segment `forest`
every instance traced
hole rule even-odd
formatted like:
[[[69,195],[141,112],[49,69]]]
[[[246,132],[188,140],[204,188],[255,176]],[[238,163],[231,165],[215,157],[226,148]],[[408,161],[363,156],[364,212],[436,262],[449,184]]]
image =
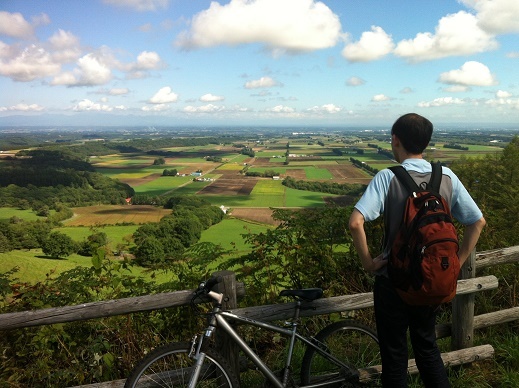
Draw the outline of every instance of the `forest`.
[[[246,286],[248,294],[239,302],[246,306],[278,302],[278,292],[286,287],[323,287],[326,297],[371,291],[373,279],[363,271],[351,243],[351,236],[346,232],[351,206],[337,206],[332,203],[321,207],[297,209],[272,209],[276,226],[255,234],[245,230],[242,236],[251,248],[248,253],[235,255],[215,242],[199,242],[201,233],[227,217],[220,209],[200,197],[176,195],[157,197],[136,194],[132,187],[96,172],[90,163],[91,156],[138,149],[146,153],[160,146],[158,141],[136,140],[118,144],[89,143],[88,147],[60,144],[29,151],[22,151],[0,163],[0,206],[32,209],[47,216],[45,221],[3,220],[0,231],[0,252],[38,248],[51,257],[61,259],[74,250],[92,258],[92,265],[57,274],[49,273],[41,282],[29,283],[18,278],[16,267],[0,274],[0,313],[70,305],[192,288],[216,269],[232,269]],[[1,351],[0,385],[12,387],[37,386],[70,386],[124,378],[137,360],[160,342],[184,339],[195,330],[197,323],[187,309],[179,308],[72,323],[9,331],[0,337]],[[487,224],[477,247],[479,251],[519,245],[519,137],[510,138],[500,153],[491,153],[481,157],[461,157],[449,164],[484,212]],[[81,244],[75,244],[53,229],[70,215],[70,208],[94,203],[121,204],[131,195],[145,203],[154,203],[172,211],[158,223],[141,225],[133,235],[135,246],[132,257],[120,257],[105,246],[106,236],[93,228],[91,235]],[[478,339],[496,347],[495,359],[448,371],[454,387],[507,387],[519,384],[519,326],[517,322],[478,333]],[[519,267],[518,263],[491,269],[503,286],[491,293],[477,294],[476,314],[518,305]],[[284,184],[295,189],[333,193],[357,198],[362,192],[362,185],[307,182],[286,177]],[[169,145],[234,143],[248,138],[224,138],[172,139]],[[384,232],[381,222],[367,224],[371,248],[377,250]],[[255,339],[258,347],[276,347],[276,341],[260,336]],[[159,283],[153,280],[158,273],[168,275],[171,280]],[[443,307],[441,318],[448,320],[449,308]],[[460,135],[447,139],[458,142]],[[414,379],[410,386],[420,386]],[[369,324],[372,318],[362,315]]]

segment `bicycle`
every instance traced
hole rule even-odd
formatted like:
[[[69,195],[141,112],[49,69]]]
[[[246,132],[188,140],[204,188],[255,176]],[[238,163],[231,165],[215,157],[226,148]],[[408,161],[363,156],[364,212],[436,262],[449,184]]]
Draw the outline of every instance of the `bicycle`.
[[[353,320],[343,320],[328,325],[314,337],[303,336],[298,331],[300,311],[312,307],[311,302],[322,297],[323,291],[318,288],[287,290],[281,291],[280,296],[292,297],[296,301],[292,320],[283,326],[252,319],[222,310],[222,304],[226,296],[211,290],[219,282],[219,278],[211,278],[206,282],[202,282],[194,293],[191,304],[195,308],[195,302],[208,297],[213,303],[212,311],[206,314],[208,323],[204,332],[194,336],[190,342],[170,343],[159,347],[151,352],[136,365],[125,384],[125,388],[147,387],[240,387],[240,380],[226,359],[211,343],[211,339],[217,330],[223,330],[263,375],[271,387],[282,388],[289,386],[310,388],[323,387],[350,387],[365,386],[366,375],[358,372],[380,364],[377,335],[371,328]],[[282,334],[288,338],[288,350],[284,367],[280,374],[271,370],[233,328],[229,322],[240,323]],[[302,360],[299,385],[290,373],[294,346],[297,340],[307,346]]]

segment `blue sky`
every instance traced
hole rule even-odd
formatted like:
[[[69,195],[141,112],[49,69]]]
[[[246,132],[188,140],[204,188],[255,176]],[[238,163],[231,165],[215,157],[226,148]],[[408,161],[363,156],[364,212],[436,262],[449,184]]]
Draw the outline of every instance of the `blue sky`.
[[[0,4],[0,126],[16,116],[19,123],[34,123],[41,117],[57,126],[75,119],[78,125],[100,124],[104,121],[121,125],[195,125],[368,126],[391,125],[400,114],[417,112],[442,125],[519,126],[519,0],[445,0],[427,1],[405,0],[242,0],[220,1],[190,0],[49,0],[45,1],[3,0]]]

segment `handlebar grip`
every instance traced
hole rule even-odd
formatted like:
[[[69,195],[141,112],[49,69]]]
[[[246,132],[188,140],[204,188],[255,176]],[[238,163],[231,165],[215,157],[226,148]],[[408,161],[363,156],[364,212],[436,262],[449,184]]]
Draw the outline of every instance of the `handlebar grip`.
[[[222,278],[219,276],[217,277],[212,277],[205,282],[204,288],[206,291],[210,291],[214,286],[220,282],[221,282]]]

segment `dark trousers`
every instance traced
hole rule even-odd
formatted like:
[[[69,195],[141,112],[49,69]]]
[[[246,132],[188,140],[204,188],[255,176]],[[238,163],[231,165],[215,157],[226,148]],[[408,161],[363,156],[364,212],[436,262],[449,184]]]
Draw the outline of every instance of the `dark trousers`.
[[[382,361],[382,379],[383,387],[394,388],[407,387],[407,369],[408,361],[407,330],[409,329],[415,360],[425,387],[441,388],[450,386],[445,368],[441,359],[440,352],[436,343],[435,327],[436,321],[436,308],[427,306],[409,306],[404,303],[388,279],[383,276],[376,276],[374,291],[374,302],[376,322]]]

